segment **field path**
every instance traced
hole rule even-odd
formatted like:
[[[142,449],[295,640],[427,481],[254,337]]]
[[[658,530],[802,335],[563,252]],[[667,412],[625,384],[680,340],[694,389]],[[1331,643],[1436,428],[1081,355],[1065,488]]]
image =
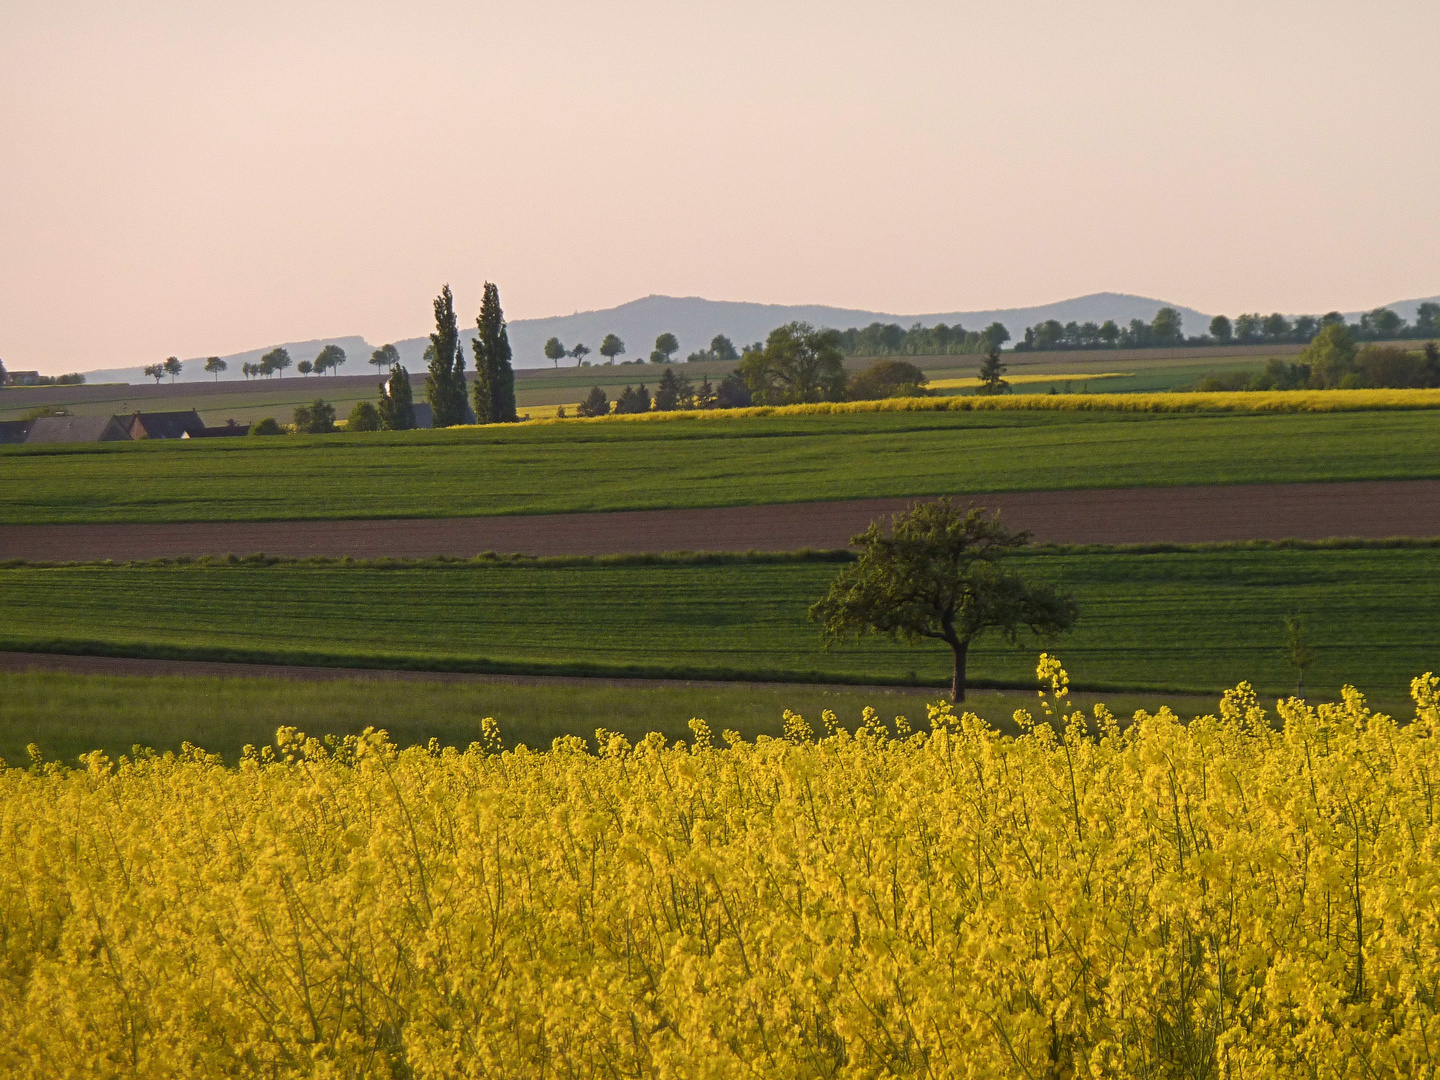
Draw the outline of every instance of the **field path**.
[[[561,685],[630,688],[669,687],[812,689],[818,685],[862,692],[902,693],[914,690],[936,691],[934,687],[910,687],[886,684],[827,684],[717,680],[537,675],[433,671],[418,669],[355,668],[211,661],[175,660],[134,657],[0,651],[0,673],[39,671],[89,675],[213,677],[226,678],[270,678],[312,682],[363,680],[501,684],[525,686]],[[987,692],[976,687],[971,693]]]
[[[36,561],[140,560],[161,557],[264,553],[279,556],[391,557],[472,556],[483,551],[551,556],[648,552],[777,550],[840,548],[874,519],[912,505],[914,498],[885,499],[744,506],[740,507],[436,519],[395,519],[227,523],[39,525],[0,525],[0,558]],[[1114,544],[1276,539],[1440,537],[1440,480],[1327,483],[1106,489],[988,494],[975,501],[1000,510],[1010,526],[1031,529],[1041,542]]]

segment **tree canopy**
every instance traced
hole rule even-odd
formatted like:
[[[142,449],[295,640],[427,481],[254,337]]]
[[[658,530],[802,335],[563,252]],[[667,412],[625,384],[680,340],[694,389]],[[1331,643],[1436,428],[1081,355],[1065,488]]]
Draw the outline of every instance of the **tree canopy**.
[[[918,504],[894,517],[890,536],[877,521],[850,542],[861,550],[860,558],[840,571],[827,595],[810,608],[809,617],[822,625],[822,638],[827,644],[868,633],[905,641],[942,640],[952,648],[954,670],[951,692],[954,701],[965,700],[967,651],[972,642],[992,630],[1013,643],[1023,629],[1043,638],[1070,629],[1078,614],[1073,600],[1047,583],[1031,582],[1000,564],[1001,557],[1031,541],[1028,532],[1011,533],[997,515],[986,517],[983,509],[972,505],[963,510],[947,499]]]
[[[558,360],[567,356],[568,352],[566,348],[557,337],[551,337],[546,342],[544,346],[544,354],[546,358],[551,359],[555,366],[558,367]]]
[[[737,370],[756,404],[779,405],[844,400],[846,388],[846,379],[836,330],[817,330],[804,322],[794,322],[772,330],[762,351],[746,352]]]
[[[465,417],[466,393],[464,369],[464,354],[460,341],[452,293],[447,283],[433,303],[436,330],[430,336],[430,344],[426,351],[428,370],[426,382],[426,398],[432,409],[433,427],[440,428],[464,423]]]
[[[369,363],[377,368],[377,372],[394,367],[400,363],[400,353],[394,344],[384,344],[373,351]]]
[[[380,397],[377,409],[382,430],[409,430],[415,427],[413,393],[408,371],[398,363],[391,368],[388,380],[380,384]]]
[[[227,363],[221,358],[217,356],[212,356],[207,358],[203,369],[208,373],[214,374],[217,383],[219,374],[227,369]]]
[[[599,353],[606,358],[608,363],[613,363],[617,355],[623,355],[626,351],[625,343],[615,333],[609,333],[604,338],[599,348]]]
[[[518,421],[515,394],[511,347],[496,285],[486,281],[473,345],[476,367],[474,390],[474,409],[478,423],[500,423]]]
[[[663,332],[655,339],[655,347],[650,358],[652,362],[670,362],[675,353],[679,351],[680,346],[678,340],[674,334],[669,332]]]
[[[315,373],[322,374],[326,371],[334,372],[348,360],[344,349],[338,345],[332,343],[324,346],[314,360],[312,366]]]
[[[920,368],[907,361],[891,358],[884,358],[877,361],[854,377],[849,386],[849,397],[853,400],[876,400],[894,397],[912,397],[925,395],[928,378]]]

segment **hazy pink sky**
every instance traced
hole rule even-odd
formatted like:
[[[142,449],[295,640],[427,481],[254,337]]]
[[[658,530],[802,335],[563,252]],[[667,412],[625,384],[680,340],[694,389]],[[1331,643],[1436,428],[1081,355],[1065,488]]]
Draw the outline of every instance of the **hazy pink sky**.
[[[511,319],[605,307],[651,293],[918,312],[1017,306],[1107,289],[1155,295],[1210,311],[1354,309],[1440,291],[1440,3],[1351,2],[769,3],[223,3],[77,0],[59,5],[0,2],[0,356],[9,367],[62,371],[235,351],[279,341],[358,333],[376,343],[427,332],[430,297],[448,280],[468,314],[485,279],[497,281]]]

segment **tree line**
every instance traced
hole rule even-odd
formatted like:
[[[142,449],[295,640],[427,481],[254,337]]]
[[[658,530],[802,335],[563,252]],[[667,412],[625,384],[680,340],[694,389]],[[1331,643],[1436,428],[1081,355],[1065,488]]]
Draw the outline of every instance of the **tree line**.
[[[718,334],[712,340],[708,349],[693,351],[686,358],[687,362],[719,361],[732,362],[739,358],[740,352],[725,334]],[[558,368],[559,360],[568,358],[575,360],[577,367],[590,366],[586,358],[592,350],[582,342],[567,348],[558,337],[552,337],[544,344],[544,354]],[[655,364],[671,364],[680,349],[678,338],[672,332],[663,332],[656,337],[654,347],[649,356],[649,362]],[[611,365],[616,364],[616,358],[627,353],[627,345],[618,335],[609,332],[602,340],[598,352]],[[620,361],[620,365],[645,363],[645,359],[637,358],[629,361]]]
[[[613,404],[600,386],[593,386],[576,412],[583,417],[638,412],[747,407],[921,396],[928,395],[928,378],[918,366],[897,358],[884,358],[852,377],[845,371],[841,331],[815,328],[804,322],[793,322],[772,330],[764,344],[747,347],[735,370],[713,386],[707,376],[697,387],[681,368],[666,368],[653,397],[643,383],[637,389],[627,386]],[[1010,389],[1002,377],[1004,369],[996,336],[987,337],[988,355],[980,370],[980,393],[1003,393]]]
[[[1308,344],[1329,327],[1344,326],[1355,341],[1386,341],[1440,337],[1440,303],[1428,302],[1419,305],[1413,325],[1389,308],[1377,308],[1361,316],[1352,324],[1337,310],[1321,315],[1301,315],[1292,319],[1278,312],[1267,315],[1256,313],[1241,314],[1233,320],[1223,314],[1213,317],[1207,333],[1188,337],[1184,334],[1182,314],[1173,307],[1161,307],[1149,324],[1137,317],[1121,328],[1113,319],[1100,324],[1046,320],[1027,329],[1015,351],[1060,351],[1089,349],[1163,348],[1274,344]]]
[[[837,346],[844,355],[855,357],[961,355],[989,353],[1011,338],[1008,330],[998,322],[993,322],[984,331],[968,331],[958,324],[952,327],[942,322],[928,328],[917,322],[907,330],[896,323],[881,323],[877,321],[864,328],[852,328],[838,332]]]
[[[1440,345],[1431,340],[1419,352],[1392,344],[1360,343],[1351,327],[1342,322],[1326,326],[1291,363],[1274,357],[1260,373],[1234,372],[1206,376],[1197,382],[1195,390],[1202,391],[1391,388],[1440,388]]]

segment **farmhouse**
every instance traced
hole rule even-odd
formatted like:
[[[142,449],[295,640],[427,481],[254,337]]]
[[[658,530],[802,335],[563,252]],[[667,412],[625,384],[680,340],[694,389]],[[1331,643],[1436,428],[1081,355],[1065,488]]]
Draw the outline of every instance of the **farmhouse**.
[[[0,421],[0,445],[104,442],[161,439],[185,439],[248,435],[249,425],[230,420],[223,426],[207,427],[196,410],[157,413],[135,413],[123,416],[51,416],[22,420]]]
[[[145,439],[170,439],[203,437],[207,427],[194,409],[186,411],[142,413],[138,411],[122,421],[126,423],[129,438],[136,440]]]

